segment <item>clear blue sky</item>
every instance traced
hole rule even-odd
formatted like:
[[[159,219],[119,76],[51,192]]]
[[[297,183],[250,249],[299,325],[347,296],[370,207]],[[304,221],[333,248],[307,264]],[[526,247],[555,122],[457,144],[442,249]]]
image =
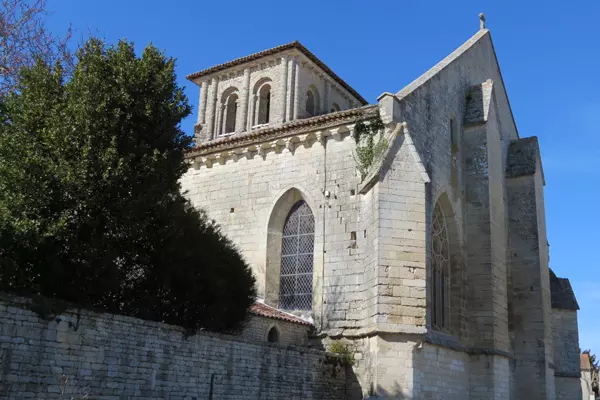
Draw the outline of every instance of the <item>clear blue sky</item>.
[[[298,39],[372,103],[384,91],[396,92],[468,39],[479,28],[478,13],[483,11],[486,15],[521,137],[537,135],[540,141],[546,182],[545,190],[551,266],[558,275],[571,278],[580,306],[579,319],[581,347],[600,353],[600,277],[598,261],[600,221],[600,31],[597,27],[600,1],[459,1],[412,1],[382,0],[375,2],[347,0],[343,1],[308,0],[300,2],[272,1],[111,0],[95,1],[67,0],[49,0],[49,7],[53,12],[48,25],[59,34],[71,22],[77,38],[93,33],[113,43],[120,38],[127,38],[141,48],[150,41],[178,60],[177,73],[192,104],[197,105],[198,89],[184,79],[186,74],[238,57]],[[184,128],[191,133],[195,117],[185,120]]]

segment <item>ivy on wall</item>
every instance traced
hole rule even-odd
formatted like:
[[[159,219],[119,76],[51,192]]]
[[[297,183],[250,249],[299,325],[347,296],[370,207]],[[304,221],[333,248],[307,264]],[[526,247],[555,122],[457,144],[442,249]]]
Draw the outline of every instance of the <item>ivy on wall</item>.
[[[369,169],[375,161],[381,156],[388,146],[387,140],[383,136],[384,126],[379,113],[377,115],[362,119],[356,122],[354,129],[354,139],[357,145],[356,150],[358,168],[361,174],[361,179],[364,179]]]

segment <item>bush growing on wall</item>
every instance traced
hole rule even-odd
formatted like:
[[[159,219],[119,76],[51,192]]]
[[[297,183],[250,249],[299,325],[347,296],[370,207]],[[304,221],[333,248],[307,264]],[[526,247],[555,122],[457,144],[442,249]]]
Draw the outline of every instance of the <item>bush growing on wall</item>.
[[[180,192],[179,180],[188,167],[183,155],[192,142],[180,129],[180,121],[191,113],[181,87],[177,86],[173,59],[167,58],[153,46],[148,46],[139,57],[135,55],[133,45],[124,41],[108,48],[101,40],[91,39],[79,50],[72,76],[66,81],[60,65],[51,66],[39,60],[33,68],[23,70],[16,92],[0,100],[0,284],[2,289],[20,293],[39,294],[113,312],[181,325],[191,331],[202,329],[223,331],[239,329],[256,294],[251,270],[233,245],[204,213],[193,208]]]

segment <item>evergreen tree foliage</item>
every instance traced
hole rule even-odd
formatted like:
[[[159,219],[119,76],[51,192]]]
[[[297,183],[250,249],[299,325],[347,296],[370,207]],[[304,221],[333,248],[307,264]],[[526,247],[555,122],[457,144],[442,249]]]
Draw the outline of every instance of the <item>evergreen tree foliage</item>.
[[[177,86],[173,60],[149,45],[140,57],[136,56],[133,45],[123,40],[115,46],[106,46],[100,39],[87,40],[78,52],[72,75],[67,80],[60,64],[50,65],[40,60],[32,67],[22,71],[16,90],[0,101],[0,285],[3,290],[29,294],[39,294],[72,302],[83,306],[181,325],[190,331],[201,329],[228,331],[240,329],[256,294],[252,272],[232,243],[203,212],[195,209],[181,193],[179,180],[188,167],[183,156],[192,140],[180,130],[180,121],[192,112],[181,87]]]

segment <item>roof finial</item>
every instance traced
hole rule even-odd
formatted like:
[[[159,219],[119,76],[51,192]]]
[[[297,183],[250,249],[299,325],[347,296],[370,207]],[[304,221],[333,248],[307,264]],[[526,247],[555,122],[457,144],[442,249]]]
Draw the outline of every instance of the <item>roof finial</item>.
[[[485,26],[485,17],[483,13],[481,13],[479,14],[480,24],[480,30],[482,30],[486,29]]]

